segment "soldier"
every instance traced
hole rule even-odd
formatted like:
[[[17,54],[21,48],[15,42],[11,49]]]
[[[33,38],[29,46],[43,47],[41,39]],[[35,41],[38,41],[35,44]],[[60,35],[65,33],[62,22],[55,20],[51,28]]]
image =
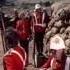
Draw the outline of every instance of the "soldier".
[[[50,43],[50,48],[52,52],[51,53],[49,56],[48,60],[47,61],[43,66],[44,69],[41,70],[64,70],[66,58],[64,51],[65,47],[64,41],[62,39],[59,35],[55,35],[55,36],[51,38]]]
[[[18,10],[14,8],[13,13],[14,13],[14,17],[10,20],[11,24],[14,24],[12,25],[15,29],[16,28],[16,24],[19,19],[18,12]]]
[[[14,29],[12,27],[9,31],[9,28],[6,32],[6,36],[7,42],[9,46],[10,49],[6,52],[3,58],[3,62],[4,70],[24,70],[25,69],[26,61],[26,53],[24,49],[25,48],[23,48],[19,45],[18,44],[18,37]]]
[[[25,17],[24,11],[23,10],[20,14],[20,20],[17,22],[16,27],[19,38],[20,43],[21,45],[25,50],[27,54],[28,57],[28,47],[29,41],[31,34],[31,26],[30,21],[28,17]],[[28,64],[28,61],[27,62]]]
[[[35,9],[33,15],[33,19],[32,17],[33,21],[32,19],[33,25],[33,29],[34,37],[35,39],[34,38],[37,48],[36,46],[38,54],[42,54],[43,50],[43,39],[46,27],[47,27],[49,20],[49,15],[48,17],[47,13],[44,12],[40,4],[36,4],[35,7]]]
[[[4,17],[4,25],[6,30],[8,27],[12,27],[12,24],[10,22],[11,17],[7,14],[5,14]]]

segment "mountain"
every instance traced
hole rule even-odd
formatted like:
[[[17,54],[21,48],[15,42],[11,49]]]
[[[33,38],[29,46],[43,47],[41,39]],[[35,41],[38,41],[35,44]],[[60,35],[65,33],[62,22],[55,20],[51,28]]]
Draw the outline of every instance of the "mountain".
[[[14,2],[20,4],[24,2],[25,3],[36,3],[41,2],[52,1],[56,2],[57,1],[69,2],[70,2],[70,0],[5,0],[9,2]]]
[[[63,1],[70,2],[70,0],[5,0],[11,2],[15,2],[16,1],[18,3],[23,3],[21,2],[30,3],[37,3],[41,1],[41,2],[52,1]]]
[[[17,0],[18,2],[22,2],[33,3],[37,3],[41,1],[43,1],[43,2],[48,0]]]

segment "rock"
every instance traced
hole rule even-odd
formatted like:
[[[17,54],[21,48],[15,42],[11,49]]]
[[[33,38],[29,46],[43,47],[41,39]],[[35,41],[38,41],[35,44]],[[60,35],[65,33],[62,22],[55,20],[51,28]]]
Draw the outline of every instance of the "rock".
[[[50,29],[46,28],[45,32],[46,34],[49,30]]]
[[[68,8],[69,10],[68,6],[69,8],[70,6],[70,4],[61,2],[55,2],[55,3],[51,5],[51,9],[53,10],[52,17],[54,17],[59,14],[57,13],[60,13],[61,9],[65,9],[63,8],[67,7],[66,9]]]
[[[68,40],[65,40],[65,43],[68,48],[70,48],[70,39],[66,39]]]
[[[52,27],[51,30],[52,33],[56,34],[58,30],[58,28],[54,27]]]
[[[62,23],[60,19],[59,21],[55,22],[54,26],[60,28],[62,25]]]
[[[50,31],[48,31],[45,35],[46,40],[47,39],[50,38],[52,32]]]
[[[50,49],[48,49],[50,38],[52,37],[56,34],[60,34],[60,35],[64,41],[66,45],[67,48],[70,47],[70,4],[66,3],[61,3],[63,2],[59,3],[61,2],[56,3],[58,2],[54,3],[51,7],[52,11],[53,9],[51,20],[48,24],[48,26],[49,30],[46,29],[45,37],[44,42],[48,50]]]
[[[65,29],[63,26],[60,30],[60,34],[64,33]]]
[[[69,32],[70,32],[70,26],[68,26],[65,31],[66,33]]]
[[[66,34],[64,33],[62,33],[61,36],[63,40],[67,39],[68,38]]]

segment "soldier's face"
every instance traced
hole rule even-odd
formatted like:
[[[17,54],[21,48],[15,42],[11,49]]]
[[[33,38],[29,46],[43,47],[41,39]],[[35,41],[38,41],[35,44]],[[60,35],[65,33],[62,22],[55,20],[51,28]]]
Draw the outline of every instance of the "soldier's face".
[[[6,48],[8,49],[12,48],[12,43],[11,45],[7,39],[6,42],[6,43],[8,47]]]
[[[23,15],[21,15],[21,19],[24,20],[25,18],[25,16]]]
[[[35,10],[37,11],[35,12],[41,12],[43,10],[40,8]]]

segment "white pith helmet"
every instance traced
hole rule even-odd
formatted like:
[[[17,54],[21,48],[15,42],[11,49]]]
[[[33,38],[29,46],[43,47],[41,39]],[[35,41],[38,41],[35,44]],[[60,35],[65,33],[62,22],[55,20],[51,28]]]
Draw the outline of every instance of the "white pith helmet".
[[[41,7],[41,5],[40,4],[36,4],[35,6],[35,10],[38,9],[42,8]]]
[[[50,49],[58,50],[61,49],[65,49],[65,44],[63,40],[59,35],[55,35],[55,36],[51,38],[50,43]]]

